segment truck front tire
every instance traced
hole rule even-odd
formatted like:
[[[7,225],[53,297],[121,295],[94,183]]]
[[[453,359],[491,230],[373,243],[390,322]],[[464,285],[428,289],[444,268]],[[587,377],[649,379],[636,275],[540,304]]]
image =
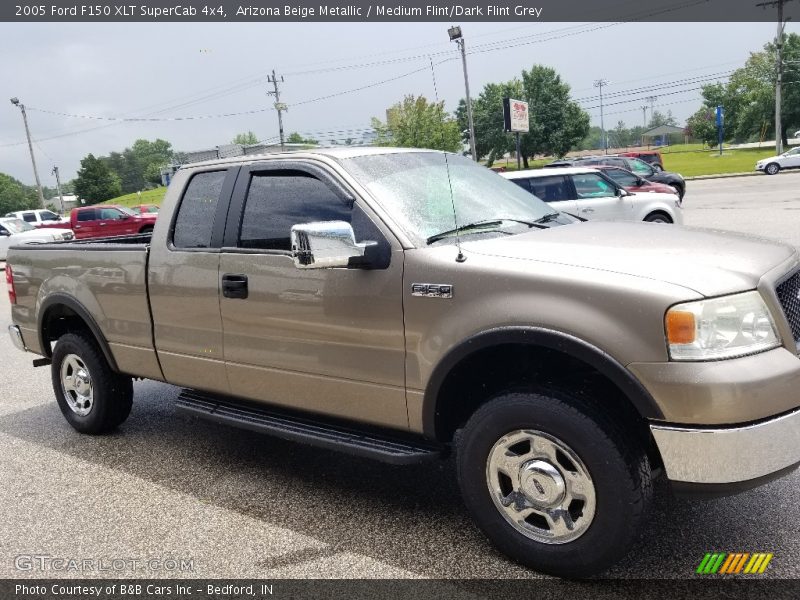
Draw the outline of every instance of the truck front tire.
[[[133,395],[132,378],[114,372],[94,340],[84,333],[68,333],[58,339],[52,357],[51,372],[53,387],[60,410],[72,427],[81,433],[98,434],[111,431],[125,421],[131,411]]]
[[[549,390],[545,392],[516,392],[502,394],[482,406],[470,418],[460,436],[457,459],[459,482],[464,500],[478,526],[499,550],[521,563],[544,573],[569,578],[581,578],[602,572],[625,555],[634,541],[652,492],[650,466],[644,451],[632,440],[621,423],[569,392]]]

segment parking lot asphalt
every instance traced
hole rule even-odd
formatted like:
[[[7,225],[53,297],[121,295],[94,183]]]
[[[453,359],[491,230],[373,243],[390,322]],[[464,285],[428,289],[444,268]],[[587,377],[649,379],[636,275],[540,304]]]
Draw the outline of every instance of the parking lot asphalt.
[[[542,576],[516,565],[491,548],[471,522],[460,499],[451,460],[413,467],[394,467],[195,420],[174,411],[178,388],[150,381],[136,382],[134,410],[126,423],[112,435],[94,437],[78,435],[64,421],[53,398],[48,368],[31,368],[31,357],[15,350],[5,333],[10,318],[7,296],[0,297],[0,483],[0,577],[105,577],[282,578],[325,577],[372,578],[537,578]],[[800,578],[800,474],[796,474],[736,497],[694,502],[672,497],[661,482],[652,513],[633,552],[605,576],[617,578],[690,578],[703,555],[709,551],[774,552],[766,577]],[[742,231],[800,245],[800,173],[690,182],[684,204],[687,225]],[[34,555],[96,561],[89,571],[42,570]]]

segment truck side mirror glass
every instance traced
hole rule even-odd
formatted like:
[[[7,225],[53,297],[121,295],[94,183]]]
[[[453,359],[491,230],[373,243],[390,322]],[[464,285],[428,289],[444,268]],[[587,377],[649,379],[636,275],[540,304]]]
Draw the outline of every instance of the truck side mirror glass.
[[[292,255],[296,267],[300,269],[314,269],[344,267],[363,266],[365,250],[369,246],[377,242],[356,243],[353,227],[348,223],[343,221],[328,221],[296,225],[291,228],[291,241]]]

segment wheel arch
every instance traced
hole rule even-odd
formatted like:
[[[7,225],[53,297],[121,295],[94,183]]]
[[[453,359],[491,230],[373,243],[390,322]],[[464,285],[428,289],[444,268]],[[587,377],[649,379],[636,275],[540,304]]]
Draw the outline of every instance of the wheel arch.
[[[422,408],[423,430],[426,437],[443,441],[449,441],[460,423],[454,423],[451,414],[464,410],[449,392],[462,367],[469,369],[475,361],[485,356],[502,361],[517,354],[542,357],[547,356],[548,360],[564,360],[566,364],[580,364],[589,372],[597,374],[616,390],[641,419],[663,419],[663,413],[651,395],[625,367],[605,351],[573,335],[544,328],[512,326],[487,330],[464,340],[448,352],[435,368],[425,389]],[[491,390],[486,390],[486,397],[472,408],[472,412],[491,396]],[[513,366],[503,363],[501,368],[509,369]]]
[[[72,297],[66,294],[54,293],[47,297],[39,308],[38,331],[40,346],[47,358],[52,358],[52,350],[49,342],[56,340],[60,335],[69,331],[81,330],[88,331],[97,343],[102,353],[114,372],[119,372],[118,366],[107,342],[99,326],[88,310],[82,304]]]

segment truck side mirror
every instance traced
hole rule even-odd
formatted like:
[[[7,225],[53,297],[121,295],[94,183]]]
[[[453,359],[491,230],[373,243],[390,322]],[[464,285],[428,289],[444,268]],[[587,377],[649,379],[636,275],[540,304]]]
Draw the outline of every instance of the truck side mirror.
[[[353,227],[348,223],[343,221],[328,221],[294,225],[290,231],[292,255],[296,267],[300,269],[312,269],[367,266],[364,262],[365,249],[377,242],[356,243]]]

